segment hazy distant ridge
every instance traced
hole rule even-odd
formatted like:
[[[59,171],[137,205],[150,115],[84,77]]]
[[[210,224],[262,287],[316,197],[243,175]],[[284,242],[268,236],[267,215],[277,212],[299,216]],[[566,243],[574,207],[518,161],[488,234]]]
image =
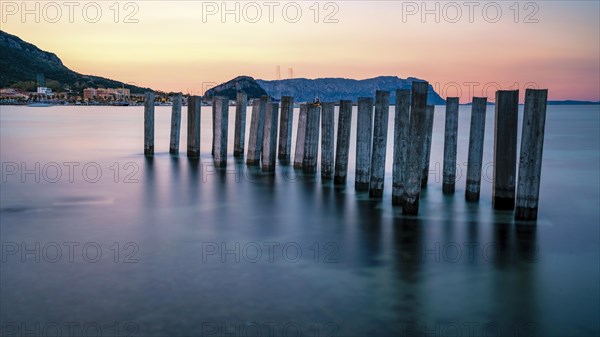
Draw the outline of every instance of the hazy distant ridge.
[[[358,97],[375,97],[375,90],[386,90],[391,92],[390,104],[395,102],[395,89],[410,89],[413,81],[423,81],[412,77],[405,79],[394,76],[380,76],[373,78],[360,80],[341,78],[325,78],[311,79],[301,78],[277,80],[256,80],[259,85],[266,90],[271,97],[278,99],[285,95],[293,96],[296,102],[311,101],[318,96],[321,101],[327,101],[336,102],[340,100],[351,100],[356,102]],[[429,88],[428,99],[428,104],[444,104],[445,100],[438,95],[430,84]]]

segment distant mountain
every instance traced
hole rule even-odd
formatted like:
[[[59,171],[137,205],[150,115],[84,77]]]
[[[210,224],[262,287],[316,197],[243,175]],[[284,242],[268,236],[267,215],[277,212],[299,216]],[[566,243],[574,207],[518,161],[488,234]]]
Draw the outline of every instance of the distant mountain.
[[[46,85],[54,90],[64,90],[67,86],[73,91],[81,93],[83,88],[92,87],[118,88],[122,87],[129,88],[132,93],[142,93],[151,89],[134,86],[121,82],[101,77],[89,75],[82,75],[67,68],[56,54],[42,50],[30,43],[24,41],[16,36],[0,30],[0,87],[16,87],[33,92],[37,86],[37,73],[45,74]]]
[[[549,100],[548,102],[547,100],[547,105],[600,105],[600,101],[589,101],[567,100]],[[488,100],[487,105],[495,105],[495,103],[489,101]],[[473,104],[469,102],[470,103],[460,104],[462,105],[469,106]],[[521,105],[524,103],[520,103]]]
[[[289,95],[294,97],[297,102],[313,101],[316,96],[322,101],[336,102],[343,99],[356,102],[358,97],[374,97],[376,90],[386,90],[391,91],[390,104],[395,103],[395,89],[410,89],[413,81],[423,81],[412,77],[405,79],[394,76],[380,76],[373,78],[361,80],[338,78],[328,78],[308,79],[304,78],[277,80],[255,80],[272,97],[276,99],[280,99],[282,95]],[[444,104],[445,100],[438,95],[430,84],[428,95],[428,104]]]
[[[547,104],[550,105],[599,105],[600,101],[586,101],[566,100],[558,101],[554,100],[556,101],[548,101]]]
[[[267,93],[252,77],[246,76],[239,76],[227,82],[221,84],[206,91],[204,97],[207,98],[218,96],[228,97],[231,100],[235,100],[236,98],[237,91],[241,91],[245,92],[248,96],[248,98],[258,98],[264,95],[267,95]]]

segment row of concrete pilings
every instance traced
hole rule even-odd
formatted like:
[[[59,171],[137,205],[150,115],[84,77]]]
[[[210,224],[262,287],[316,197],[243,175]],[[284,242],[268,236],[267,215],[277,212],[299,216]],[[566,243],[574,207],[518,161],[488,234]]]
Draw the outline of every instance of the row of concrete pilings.
[[[517,172],[518,90],[500,90],[496,92],[495,101],[492,204],[494,209],[515,211],[516,220],[537,220],[547,99],[547,89],[526,89],[520,152]],[[404,215],[418,215],[421,189],[427,187],[433,128],[434,106],[427,104],[428,82],[412,82],[412,89],[396,89],[393,144],[392,203],[401,207]],[[339,104],[337,135],[334,135],[334,102],[300,104],[294,153],[293,165],[307,173],[317,173],[318,157],[321,150],[321,178],[341,185],[345,184],[348,169],[353,101],[343,99]],[[294,108],[294,97],[284,95],[279,102],[272,102],[266,95],[253,101],[247,149],[245,145],[247,94],[238,91],[236,101],[234,143],[234,157],[243,157],[246,149],[246,164],[260,166],[264,172],[275,174],[276,157],[283,164],[291,164],[291,144]],[[377,90],[374,97],[359,97],[357,103],[355,190],[368,191],[371,197],[379,198],[383,195],[390,100],[390,91]],[[481,180],[487,101],[486,97],[474,97],[472,101],[465,198],[472,203],[479,200]],[[459,98],[454,96],[446,99],[442,191],[447,195],[455,191]],[[227,162],[229,99],[224,97],[214,97],[212,109],[213,138],[212,150],[215,166],[224,167]],[[200,157],[200,124],[201,96],[189,96],[187,108],[187,156],[194,158]],[[144,125],[144,154],[151,157],[154,153],[154,94],[150,92],[145,96]],[[171,123],[170,153],[179,154],[182,95],[178,94],[173,99]]]

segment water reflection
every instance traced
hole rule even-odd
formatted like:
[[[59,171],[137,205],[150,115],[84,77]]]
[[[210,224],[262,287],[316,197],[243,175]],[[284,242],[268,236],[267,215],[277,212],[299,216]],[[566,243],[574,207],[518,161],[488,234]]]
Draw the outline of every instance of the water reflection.
[[[539,317],[536,294],[536,265],[538,261],[537,226],[509,223],[510,215],[500,212],[490,213],[491,223],[483,221],[481,208],[467,203],[467,215],[457,211],[461,203],[450,197],[443,196],[439,209],[444,217],[403,217],[399,211],[390,213],[380,200],[371,200],[366,193],[355,193],[350,186],[334,186],[330,181],[322,181],[318,175],[306,175],[288,166],[279,166],[275,176],[264,173],[259,167],[246,166],[243,160],[231,160],[226,168],[217,168],[200,160],[188,158],[183,166],[178,157],[170,157],[167,164],[159,157],[144,159],[143,199],[146,207],[143,216],[145,223],[154,227],[173,219],[185,224],[193,224],[204,233],[202,237],[232,245],[236,242],[259,242],[265,238],[282,236],[289,241],[299,242],[307,247],[317,241],[321,245],[332,242],[339,246],[341,265],[317,265],[313,267],[328,273],[331,268],[351,271],[361,278],[369,279],[376,288],[366,290],[378,310],[387,310],[391,320],[385,327],[370,327],[367,331],[375,335],[401,332],[406,336],[418,335],[457,320],[459,316],[443,314],[450,308],[436,305],[436,295],[460,300],[445,305],[461,305],[463,313],[483,324],[495,324],[503,334],[510,329],[530,329]],[[477,298],[470,302],[471,278],[483,273],[488,273],[478,284]],[[202,241],[191,241],[187,249],[201,254]],[[147,210],[160,209],[162,204],[173,208],[159,212]],[[439,287],[447,277],[451,288]],[[158,240],[161,231],[157,228],[152,240]],[[190,213],[182,213],[181,206],[189,207]]]
[[[421,275],[422,255],[422,230],[423,222],[416,218],[394,218],[393,239],[394,237],[393,247],[397,279],[399,280],[396,304],[394,310],[397,316],[396,323],[397,326],[396,331],[401,331],[400,335],[404,336],[423,335],[417,328],[418,322],[423,322],[424,317],[422,316],[420,311],[422,307],[421,288],[419,285],[422,281]]]
[[[507,322],[500,326],[502,333],[506,334],[510,331],[520,335],[534,331],[539,330],[540,321],[544,319],[539,314],[536,284],[537,280],[537,251],[536,231],[535,226],[522,227],[504,223],[496,223],[494,229],[493,254],[487,255],[495,269],[491,288],[494,292],[493,299],[496,309],[490,317],[490,321]],[[507,311],[512,314],[506,315]]]
[[[360,199],[361,195],[354,203],[359,234],[356,239],[360,248],[359,263],[360,267],[370,267],[368,268],[378,267],[381,263],[383,250],[382,237],[382,210],[376,207],[378,202]]]
[[[188,195],[187,202],[190,206],[198,203],[201,184],[200,178],[202,165],[201,164],[200,158],[187,157],[188,168],[187,172],[189,178],[182,180],[187,187]]]
[[[159,195],[156,192],[156,181],[155,172],[154,157],[144,156],[143,174],[143,178],[142,185],[143,186],[142,199],[144,200],[143,204],[144,206],[151,209],[157,206],[156,200]]]
[[[394,252],[395,264],[397,268],[398,278],[408,284],[418,284],[420,280],[420,272],[422,261],[422,250],[423,244],[422,240],[423,230],[422,228],[423,224],[419,219],[413,218],[394,218]]]

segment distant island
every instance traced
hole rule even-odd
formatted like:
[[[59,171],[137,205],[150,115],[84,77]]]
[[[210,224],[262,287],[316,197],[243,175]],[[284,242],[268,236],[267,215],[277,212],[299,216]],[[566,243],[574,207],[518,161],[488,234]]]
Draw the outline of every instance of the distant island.
[[[554,101],[549,100],[548,102],[547,100],[547,105],[600,105],[600,101],[587,101],[567,100],[552,100]],[[491,105],[495,105],[495,103],[493,102],[489,102],[486,104]],[[471,105],[471,102],[467,103],[461,104],[459,105]]]
[[[600,101],[586,101],[566,100],[555,100],[553,101],[548,101],[547,104],[550,105],[596,105],[600,104]]]
[[[321,101],[336,102],[343,100],[351,100],[355,102],[361,97],[374,97],[376,90],[390,91],[390,103],[394,105],[395,99],[395,93],[396,89],[410,89],[413,82],[425,80],[412,77],[404,79],[394,76],[378,76],[378,77],[360,80],[343,78],[322,78],[312,79],[300,78],[276,80],[257,80],[260,86],[266,90],[272,97],[279,99],[283,95],[289,95],[294,97],[297,102],[311,101],[317,96]],[[428,104],[438,105],[445,104],[445,100],[429,85],[428,96]]]
[[[373,78],[360,80],[341,78],[321,78],[313,79],[299,78],[276,80],[256,80],[248,76],[240,76],[212,88],[205,93],[206,97],[222,96],[233,100],[238,90],[246,92],[249,98],[257,98],[265,94],[276,100],[280,100],[282,96],[293,96],[296,102],[310,102],[317,98],[321,101],[332,102],[338,102],[342,100],[351,100],[355,103],[361,97],[374,97],[376,90],[385,90],[390,91],[390,103],[394,105],[396,89],[411,89],[412,82],[424,80],[410,77],[405,80],[395,76],[381,76]],[[430,84],[427,103],[436,105],[444,104],[445,100],[438,95]]]

